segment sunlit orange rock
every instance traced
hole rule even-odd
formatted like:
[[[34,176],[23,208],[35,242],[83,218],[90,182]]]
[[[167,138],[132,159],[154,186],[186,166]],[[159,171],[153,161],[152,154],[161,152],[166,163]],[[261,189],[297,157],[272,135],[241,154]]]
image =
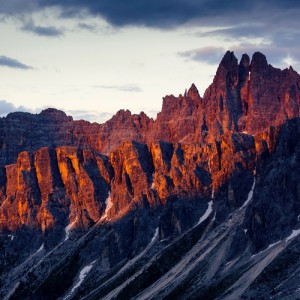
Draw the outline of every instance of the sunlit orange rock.
[[[166,204],[176,198],[187,198],[208,199],[214,195],[215,200],[227,198],[224,208],[239,206],[244,196],[239,188],[240,178],[246,178],[240,185],[249,190],[257,161],[268,157],[275,149],[280,125],[290,118],[299,117],[300,91],[300,77],[292,68],[280,70],[269,65],[264,54],[255,53],[251,59],[244,53],[239,64],[233,52],[228,51],[222,59],[212,83],[201,98],[194,83],[183,95],[164,97],[161,111],[155,121],[142,113],[136,115],[127,110],[121,110],[108,121],[103,124],[75,121],[64,113],[55,109],[47,109],[36,115],[25,113],[13,113],[0,120],[0,217],[0,229],[13,231],[21,226],[39,227],[45,236],[56,230],[63,232],[68,225],[74,228],[87,228],[103,218],[116,219],[135,207],[155,207]]]

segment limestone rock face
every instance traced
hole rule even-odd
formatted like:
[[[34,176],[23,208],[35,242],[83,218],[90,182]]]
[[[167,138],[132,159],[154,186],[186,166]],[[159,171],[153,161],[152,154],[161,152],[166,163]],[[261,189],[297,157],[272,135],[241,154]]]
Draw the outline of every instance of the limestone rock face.
[[[103,125],[84,121],[74,121],[63,112],[53,109],[47,109],[36,115],[25,113],[12,113],[0,120],[0,160],[2,164],[0,183],[0,217],[2,230],[14,231],[22,226],[39,228],[43,234],[57,230],[61,231],[70,224],[75,227],[88,228],[94,224],[103,216],[114,218],[119,217],[135,207],[155,207],[166,204],[171,198],[190,197],[210,198],[213,194],[225,215],[234,207],[238,207],[245,197],[239,192],[250,187],[252,174],[256,167],[257,158],[268,158],[275,150],[281,125],[288,119],[299,116],[300,89],[300,77],[292,68],[281,71],[269,65],[265,56],[257,51],[250,60],[247,54],[243,55],[239,64],[233,52],[228,51],[222,59],[212,83],[201,98],[194,83],[184,94],[177,97],[172,95],[164,97],[162,108],[155,121],[144,114],[133,115],[127,110],[121,110]]]
[[[267,63],[266,57],[260,53],[255,53],[253,56],[250,67],[251,73],[251,78],[249,84],[248,109],[246,126],[246,130],[250,133],[256,133],[271,125],[279,125],[284,123],[288,119],[299,116],[299,103],[300,99],[299,86],[299,75],[291,68],[282,71],[273,67]]]
[[[201,140],[201,125],[205,123],[202,113],[201,104],[202,100],[194,83],[184,96],[176,97],[172,95],[164,97],[162,107],[162,111],[158,113],[157,118],[153,126],[152,132],[149,132],[146,137],[146,142],[151,143],[152,141],[179,142],[196,142]]]
[[[15,231],[22,226],[29,228],[40,228],[44,236],[48,235],[53,231],[60,231],[60,236],[64,235],[64,228],[69,224],[75,227],[87,228],[98,221],[105,208],[105,201],[108,196],[109,190],[109,186],[112,175],[112,170],[106,161],[106,157],[98,156],[94,154],[89,150],[80,150],[74,147],[60,147],[56,149],[48,148],[42,148],[35,153],[25,152],[20,153],[16,164],[6,166],[5,177],[6,175],[5,191],[2,195],[2,204],[0,210],[0,224],[1,230]]]
[[[203,97],[203,105],[209,132],[214,138],[217,138],[225,132],[237,130],[237,120],[241,113],[241,102],[239,96],[239,68],[237,59],[232,52],[228,51],[223,58],[219,66],[213,82],[206,91]]]
[[[239,63],[233,52],[228,51],[222,59],[212,83],[201,98],[194,83],[183,95],[164,97],[161,111],[155,121],[142,113],[136,115],[127,110],[121,110],[104,124],[75,121],[64,113],[55,109],[47,109],[36,115],[17,112],[0,119],[0,298],[29,299],[87,298],[88,299],[113,298],[123,299],[136,297],[157,299],[182,297],[212,299],[243,298],[243,293],[249,298],[269,298],[282,286],[269,279],[268,274],[275,274],[284,269],[275,264],[270,267],[273,271],[262,275],[267,284],[261,284],[261,289],[269,289],[269,294],[258,294],[251,280],[253,274],[259,278],[258,270],[268,269],[267,264],[278,256],[285,267],[286,259],[283,249],[287,249],[290,264],[299,268],[297,248],[286,237],[300,233],[300,188],[299,184],[300,152],[300,126],[299,115],[300,93],[300,77],[292,68],[280,70],[269,65],[265,56],[257,52],[251,58],[245,53]],[[92,270],[73,294],[72,289],[87,269]],[[300,295],[299,283],[295,284],[291,278],[286,293],[292,285]],[[239,283],[245,281],[247,290]]]
[[[212,190],[218,191],[225,187],[234,180],[236,174],[240,175],[244,172],[252,172],[254,168],[255,152],[255,145],[252,137],[243,134],[227,135],[212,147],[194,143],[182,144],[178,143],[156,142],[149,145],[133,142],[125,142],[107,157],[89,150],[68,146],[59,147],[55,149],[45,147],[35,152],[20,152],[16,164],[7,165],[3,172],[1,191],[0,223],[1,231],[13,232],[23,226],[27,228],[39,228],[43,236],[52,238],[55,233],[59,237],[65,236],[65,227],[70,226],[74,229],[78,228],[85,229],[89,228],[102,218],[118,219],[127,213],[137,208],[158,207],[166,204],[173,199],[208,199],[212,197]],[[226,208],[239,206],[244,197],[235,197],[225,204]],[[233,186],[232,191],[238,194],[239,186]]]
[[[43,234],[56,230],[61,230],[70,224],[75,227],[88,228],[94,224],[104,215],[110,218],[119,217],[135,207],[155,207],[166,204],[172,197],[193,197],[208,198],[214,195],[225,215],[233,207],[238,207],[244,198],[240,191],[249,188],[257,157],[268,157],[275,149],[280,126],[287,119],[299,116],[299,89],[300,77],[292,68],[281,71],[270,66],[262,53],[255,53],[251,59],[244,53],[239,64],[233,53],[228,51],[222,59],[213,82],[201,98],[195,85],[178,98],[172,95],[164,97],[162,109],[154,122],[143,113],[134,116],[127,110],[122,110],[104,124],[91,123],[84,121],[75,121],[60,111],[53,109],[47,109],[36,115],[25,113],[12,113],[0,120],[0,160],[2,164],[13,163],[2,167],[0,185],[1,225],[4,230],[14,231],[21,226],[38,227]],[[111,208],[105,211],[109,201]],[[97,154],[100,152],[108,154],[108,156]],[[253,137],[241,132],[249,132]]]

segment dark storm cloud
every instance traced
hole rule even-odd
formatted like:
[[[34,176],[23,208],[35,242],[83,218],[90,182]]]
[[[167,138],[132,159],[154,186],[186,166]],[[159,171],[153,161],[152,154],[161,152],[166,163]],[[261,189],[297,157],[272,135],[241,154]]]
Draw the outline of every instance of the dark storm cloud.
[[[178,55],[182,57],[196,61],[203,62],[210,64],[215,64],[220,61],[226,50],[225,48],[221,47],[216,47],[210,46],[212,47],[206,47],[190,50],[179,52]]]
[[[134,25],[138,25],[160,28],[167,28],[181,25],[185,23],[194,22],[204,25],[206,24],[223,26],[249,20],[255,22],[259,19],[263,21],[271,15],[282,14],[283,12],[296,11],[300,8],[300,1],[290,0],[275,0],[271,1],[267,0],[242,0],[244,1],[232,0],[223,1],[215,0],[154,0],[150,1],[142,0],[84,0],[30,0],[26,1],[20,0],[0,0],[0,14],[5,14],[9,15],[33,12],[39,9],[51,7],[60,8],[61,16],[66,17],[72,17],[80,15],[84,12],[88,15],[100,16],[106,19],[110,24],[118,26]],[[287,18],[285,22],[291,22]]]
[[[59,37],[63,35],[64,33],[62,29],[57,28],[53,26],[39,26],[35,24],[31,19],[30,21],[26,21],[21,28],[21,30],[28,32],[30,32],[39,36],[54,37]]]
[[[167,28],[183,24],[187,22],[204,19],[206,23],[211,21],[214,24],[232,24],[242,20],[253,18],[253,15],[263,15],[274,14],[275,11],[288,10],[294,10],[300,7],[300,1],[285,0],[287,1],[278,0],[270,1],[266,0],[256,1],[246,0],[242,1],[232,0],[223,1],[215,0],[154,0],[150,1],[140,0],[100,0],[102,1],[88,0],[84,1],[80,0],[71,0],[67,1],[61,0],[36,0],[41,7],[56,6],[61,7],[62,16],[68,17],[72,17],[84,11],[90,14],[100,16],[104,18],[110,23],[117,26],[132,25],[142,25],[159,28]]]
[[[117,26],[135,25],[140,26],[147,26],[159,28],[166,28],[173,27],[191,21],[196,18],[208,17],[236,11],[236,1],[224,1],[220,6],[220,1],[202,0],[181,0],[177,1],[169,0],[162,1],[158,0],[149,1],[133,0],[126,1],[122,0],[105,0],[99,1],[89,0],[85,1],[77,0],[72,1],[52,0],[40,0],[39,3],[41,7],[50,6],[57,6],[62,8],[61,13],[63,17],[72,17],[84,11],[90,14],[100,16],[104,18],[111,24]],[[239,6],[245,9],[250,8],[251,4],[251,0],[244,0]]]
[[[0,66],[2,66],[17,69],[21,69],[26,70],[33,69],[33,67],[27,65],[22,63],[19,61],[15,59],[7,57],[8,56],[0,56]]]
[[[62,18],[73,18],[80,16],[79,30],[88,30],[93,32],[97,30],[94,26],[85,21],[91,16],[98,16],[104,19],[115,28],[125,26],[143,26],[164,29],[170,29],[182,26],[188,26],[199,27],[198,37],[220,37],[220,41],[225,40],[237,45],[249,39],[262,39],[264,42],[257,42],[252,44],[261,46],[270,52],[274,49],[272,54],[275,60],[279,61],[288,55],[299,57],[300,39],[299,26],[300,28],[300,1],[292,0],[245,0],[241,1],[233,0],[222,1],[218,0],[154,0],[150,1],[142,0],[84,0],[29,0],[25,2],[21,0],[0,0],[0,16],[23,15],[54,6]],[[220,55],[218,50],[211,53],[187,49],[186,53],[182,52],[181,56],[195,60],[201,60],[206,57],[209,63]],[[55,27],[30,26],[26,23],[24,27],[31,31],[41,35],[57,36],[63,33]],[[204,27],[220,28],[203,32]],[[278,52],[275,48],[279,48]]]

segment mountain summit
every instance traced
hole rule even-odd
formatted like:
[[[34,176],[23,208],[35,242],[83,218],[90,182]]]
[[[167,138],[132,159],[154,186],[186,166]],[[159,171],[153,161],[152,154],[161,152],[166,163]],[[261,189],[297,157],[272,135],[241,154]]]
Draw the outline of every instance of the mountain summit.
[[[164,97],[161,111],[155,121],[142,113],[136,115],[127,110],[121,110],[104,124],[76,121],[56,109],[47,109],[36,115],[25,113],[11,113],[0,121],[0,298],[7,299],[238,299],[267,298],[294,299],[300,296],[298,272],[300,264],[297,258],[300,242],[297,237],[300,232],[300,174],[300,121],[299,117],[300,91],[300,77],[292,68],[281,70],[270,65],[263,54],[256,52],[251,59],[244,53],[239,63],[233,52],[228,51],[223,57],[212,83],[201,97],[194,83],[182,96],[169,95]]]

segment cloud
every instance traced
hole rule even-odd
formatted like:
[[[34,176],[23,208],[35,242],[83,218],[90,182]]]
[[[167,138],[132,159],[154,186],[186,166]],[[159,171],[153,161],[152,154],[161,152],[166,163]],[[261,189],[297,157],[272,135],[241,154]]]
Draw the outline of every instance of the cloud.
[[[209,47],[205,47],[196,49],[179,52],[178,53],[179,56],[184,57],[191,60],[202,62],[215,65],[216,64],[220,61],[224,54],[226,50],[226,49],[222,47],[218,47],[210,46]]]
[[[29,20],[31,21],[26,21],[21,28],[21,30],[33,33],[39,36],[54,37],[59,37],[63,35],[64,34],[63,29],[54,27],[55,26],[39,26],[34,23],[33,20]]]
[[[65,110],[57,108],[59,110],[65,111],[66,114],[72,116],[74,120],[86,120],[90,122],[104,123],[106,121],[112,117],[113,113],[107,112],[100,112],[93,110]],[[8,114],[14,112],[26,112],[34,114],[38,114],[39,113],[43,110],[48,108],[50,106],[46,106],[34,109],[22,106],[16,106],[12,103],[5,100],[0,100],[0,117],[4,117]]]
[[[93,87],[98,88],[107,89],[111,89],[123,92],[142,92],[142,89],[137,85],[133,84],[129,84],[127,85],[96,85]]]
[[[30,14],[41,9],[40,5],[38,5],[38,1],[34,0],[22,1],[24,0],[8,0],[10,1],[4,0],[0,0],[0,6],[1,8],[0,15],[5,16],[15,16],[20,15],[25,13],[29,13]]]
[[[237,26],[232,26],[203,32],[201,31],[197,33],[196,32],[196,36],[201,37],[229,37],[233,39],[242,37],[249,38],[255,38],[261,36],[263,32],[264,33],[265,30],[262,31],[263,24],[259,24],[255,23],[256,24],[240,24]]]
[[[300,58],[299,60],[300,47],[297,46],[293,47],[275,47],[271,44],[258,44],[247,42],[243,43],[237,44],[232,44],[228,49],[220,47],[214,47],[214,46],[195,49],[179,52],[178,55],[187,59],[203,63],[214,65],[218,64],[221,60],[227,50],[233,51],[235,55],[238,59],[241,58],[244,53],[247,53],[251,58],[253,54],[258,51],[266,55],[268,62],[275,67],[286,68],[292,65],[296,70],[300,69]]]
[[[0,66],[8,67],[11,68],[18,69],[29,70],[34,68],[32,67],[22,63],[19,61],[15,59],[7,57],[8,56],[0,56]]]
[[[17,108],[11,103],[6,101],[7,100],[0,100],[0,116],[2,117],[11,112],[16,111]]]
[[[188,26],[202,28],[202,31],[198,32],[196,36],[209,38],[211,37],[226,41],[226,47],[230,41],[235,46],[250,39],[251,44],[256,39],[256,45],[263,41],[271,47],[280,48],[282,53],[288,48],[292,49],[287,53],[292,57],[299,58],[300,34],[298,29],[300,25],[300,1],[290,0],[245,0],[241,1],[235,0],[222,1],[218,0],[154,0],[150,1],[132,0],[103,0],[99,1],[89,0],[74,0],[70,1],[60,0],[28,0],[25,5],[23,0],[0,0],[1,11],[0,16],[30,16],[35,12],[53,8],[61,18],[72,18],[80,20],[76,30],[88,30],[96,33],[99,29],[96,25],[88,23],[89,17],[99,17],[103,22],[103,18],[114,29],[125,26],[142,26],[161,29],[183,28]],[[29,23],[23,28],[40,35],[53,36],[59,36],[63,34],[63,30],[54,26],[39,26]],[[206,57],[210,63],[213,58],[218,56],[215,51],[211,55],[196,51],[185,54],[196,61]],[[204,32],[204,28],[212,27],[212,30]]]
[[[97,26],[95,24],[91,25],[93,24],[89,24],[82,22],[81,22],[77,24],[77,27],[80,29],[89,31],[94,32],[98,31],[97,30]]]
[[[86,22],[79,22],[76,26],[73,31],[88,31],[95,34],[113,34],[117,32],[117,29],[107,24],[98,24],[95,22],[91,24],[92,23]]]
[[[22,106],[24,105],[18,106],[16,106],[12,103],[5,100],[0,100],[0,117],[4,117],[8,114],[14,112],[25,112],[34,113],[38,113],[42,110],[40,109],[33,109],[26,107]]]
[[[292,12],[299,14],[300,2],[293,0],[274,0],[270,2],[269,0],[242,0],[244,1],[232,0],[223,1],[217,0],[154,0],[150,1],[132,0],[103,0],[99,1],[91,0],[74,0],[70,1],[60,0],[26,0],[26,4],[24,0],[0,0],[1,14],[8,15],[17,15],[30,13],[50,7],[59,8],[61,16],[66,17],[72,17],[86,15],[100,16],[115,26],[146,26],[158,28],[171,28],[185,24],[190,24],[195,23],[203,25],[233,25],[239,23],[250,21],[254,23],[258,21],[263,21],[270,16],[279,16],[283,14]],[[285,19],[286,24],[290,22],[290,19]],[[297,25],[299,23],[296,17]]]
[[[66,112],[67,114],[72,116],[74,120],[86,120],[90,122],[104,123],[105,122],[112,117],[113,114],[109,112],[100,112],[93,110],[67,110]]]
[[[140,0],[103,0],[99,1],[89,0],[84,1],[80,0],[67,1],[61,0],[37,0],[36,2],[42,7],[56,6],[61,8],[61,12],[63,16],[68,17],[76,16],[84,11],[89,14],[100,16],[107,20],[111,24],[117,26],[135,25],[140,26],[147,26],[159,28],[169,28],[191,22],[203,20],[207,23],[211,20],[214,24],[218,23],[236,24],[237,20],[251,19],[255,15],[262,15],[267,16],[277,11],[288,10],[295,10],[299,9],[300,5],[299,1],[288,0],[284,1],[280,0],[275,0],[271,2],[267,0],[245,0],[241,1],[233,0],[222,1],[216,0],[163,0],[142,1]]]

